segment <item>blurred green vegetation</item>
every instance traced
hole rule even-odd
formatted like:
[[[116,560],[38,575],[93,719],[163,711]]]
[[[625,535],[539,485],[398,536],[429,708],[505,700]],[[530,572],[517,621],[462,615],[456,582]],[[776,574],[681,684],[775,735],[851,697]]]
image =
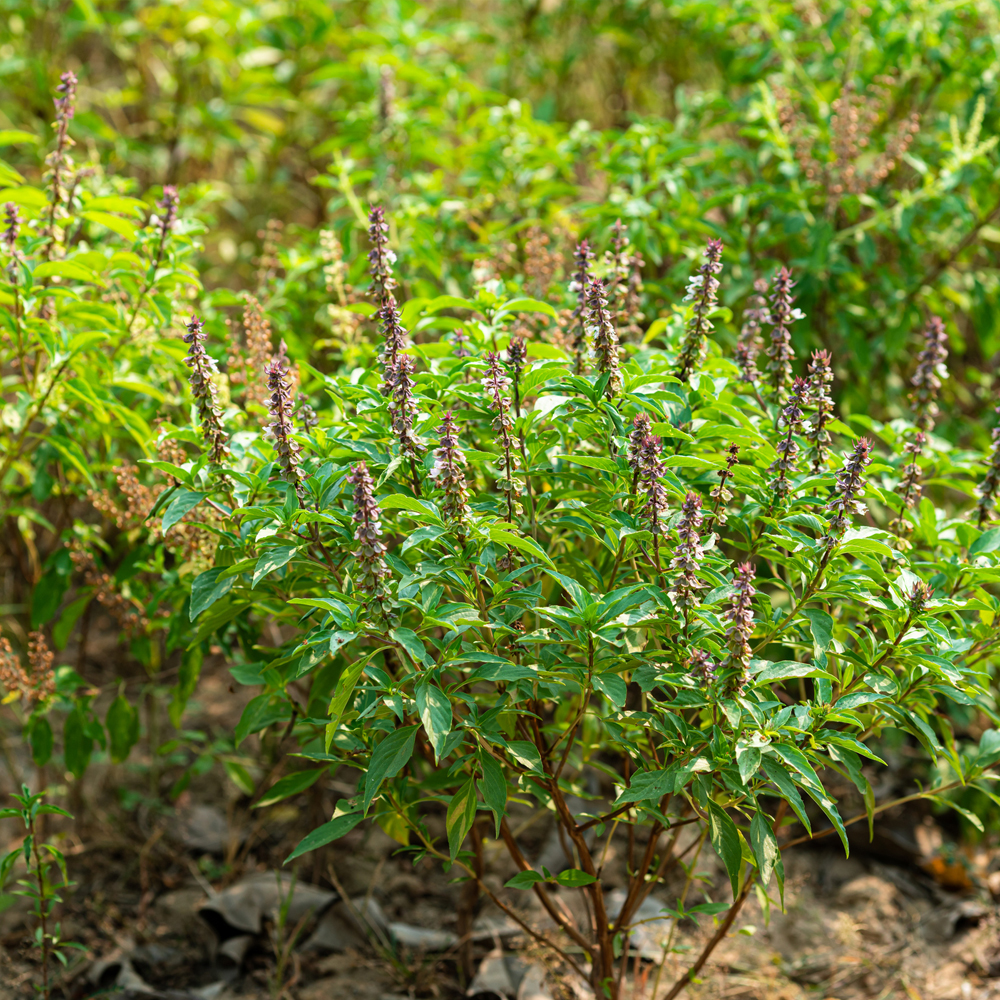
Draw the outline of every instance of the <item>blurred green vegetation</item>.
[[[207,288],[253,288],[261,233],[270,217],[282,220],[287,274],[315,248],[318,227],[335,227],[358,279],[363,265],[362,208],[382,200],[396,221],[402,276],[418,294],[422,281],[468,289],[473,259],[502,255],[510,242],[523,260],[525,231],[535,221],[548,231],[564,258],[579,235],[604,245],[609,224],[621,215],[645,258],[649,320],[668,313],[681,296],[693,249],[711,235],[723,237],[737,312],[754,278],[785,262],[802,275],[800,303],[810,320],[796,333],[799,353],[821,344],[833,350],[841,394],[850,408],[867,412],[874,390],[882,416],[900,412],[914,333],[928,310],[946,316],[956,367],[959,422],[994,391],[989,372],[1000,345],[996,295],[1000,216],[995,135],[1000,8],[996,0],[832,2],[589,0],[418,3],[285,0],[263,3],[6,0],[0,22],[0,130],[29,130],[43,143],[5,142],[11,165],[37,180],[52,114],[51,92],[59,72],[70,67],[80,75],[80,108],[74,126],[81,158],[141,196],[165,183],[184,186],[184,204],[207,225],[201,269]],[[323,333],[324,304],[296,284],[294,305],[275,324],[299,352]],[[914,114],[920,131],[885,176],[838,195],[830,190],[845,161],[864,176]],[[868,143],[838,161],[835,103],[853,88]],[[802,168],[804,150],[823,168],[810,179]]]

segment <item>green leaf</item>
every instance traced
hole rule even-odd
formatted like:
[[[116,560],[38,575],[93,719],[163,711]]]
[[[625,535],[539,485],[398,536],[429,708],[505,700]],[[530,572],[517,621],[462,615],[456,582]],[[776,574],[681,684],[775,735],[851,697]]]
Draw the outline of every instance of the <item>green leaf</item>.
[[[553,306],[546,302],[527,297],[522,297],[503,303],[497,314],[497,318],[511,313],[524,312],[542,313],[549,316],[553,319],[557,319],[557,314]]]
[[[651,771],[642,771],[632,774],[629,788],[623,791],[615,802],[616,806],[626,802],[651,801],[658,801],[666,794],[674,791],[675,769],[669,768]]]
[[[541,561],[554,570],[555,566],[550,558],[538,544],[531,539],[520,536],[508,530],[491,527],[489,531],[489,536],[492,541],[511,547],[516,548]]]
[[[66,278],[79,281],[92,282],[96,281],[97,277],[92,270],[72,260],[63,260],[43,262],[36,267],[33,272],[33,280],[38,281],[54,277]]]
[[[40,767],[46,765],[51,758],[54,746],[54,738],[52,729],[48,719],[40,715],[32,720],[28,734],[33,760]]]
[[[557,455],[555,457],[574,464],[580,465],[584,467],[615,473],[619,471],[617,463],[611,459],[597,456],[569,455]]]
[[[77,778],[81,778],[89,763],[93,745],[93,739],[87,734],[85,720],[79,707],[74,707],[68,714],[64,723],[63,737],[64,755],[67,769]]]
[[[164,512],[161,527],[162,534],[166,535],[173,526],[181,520],[183,516],[199,504],[205,497],[207,493],[182,490],[178,490]]]
[[[106,212],[96,211],[84,211],[80,213],[80,217],[103,226],[119,235],[129,242],[134,242],[137,234],[137,227],[130,221]]]
[[[620,675],[612,673],[594,675],[592,679],[594,687],[606,695],[615,707],[619,709],[625,705],[627,694],[627,686],[624,680]]]
[[[234,740],[237,747],[252,731],[258,719],[267,707],[270,700],[270,694],[264,693],[255,697],[248,702],[234,731]]]
[[[779,891],[783,894],[784,872],[780,849],[770,821],[759,809],[751,820],[750,838],[760,877],[761,884],[766,888],[773,873],[778,872]]]
[[[495,837],[499,840],[501,822],[505,814],[507,799],[507,783],[502,767],[491,754],[481,748],[479,755],[482,777],[479,783],[479,790],[487,807],[493,812],[496,830]]]
[[[417,665],[431,665],[431,661],[427,654],[425,646],[415,632],[407,628],[396,628],[389,633],[391,637],[401,644]]]
[[[112,760],[119,763],[126,759],[139,738],[139,713],[122,695],[118,695],[109,707],[105,722],[109,737],[109,747]]]
[[[180,729],[184,710],[197,685],[200,676],[203,657],[200,644],[185,651],[182,657],[178,677],[178,681],[174,689],[172,700],[168,710],[168,714],[172,724],[175,728]]]
[[[417,516],[417,519],[431,520],[438,524],[442,524],[440,516],[433,508],[429,502],[422,501],[412,497],[397,493],[377,498],[377,502],[382,511],[395,510],[403,510]]]
[[[255,808],[266,807],[293,795],[298,794],[312,786],[326,770],[325,769],[303,770],[285,776],[274,783],[265,795],[256,803]]]
[[[435,758],[439,757],[444,742],[452,727],[452,708],[450,700],[438,687],[427,682],[421,682],[416,685],[415,693],[417,709],[426,733],[435,753]]]
[[[836,680],[835,676],[813,664],[806,664],[795,661],[786,660],[771,663],[752,679],[754,686],[797,678],[810,678],[821,677]]]
[[[56,624],[52,629],[53,643],[56,649],[61,651],[65,648],[75,625],[93,598],[93,593],[86,593],[75,600],[65,607]]]
[[[540,873],[531,869],[526,869],[516,874],[505,883],[505,888],[513,888],[523,890],[531,890],[535,884],[545,882],[545,877]]]
[[[475,819],[477,803],[474,777],[469,778],[452,797],[447,810],[446,819],[446,829],[449,845],[449,852],[452,859],[456,857]]]
[[[47,440],[60,454],[63,458],[81,474],[91,486],[97,486],[90,471],[87,459],[79,444],[58,434],[49,434]]]
[[[189,610],[189,621],[194,621],[198,616],[231,590],[235,581],[235,577],[220,577],[225,571],[226,567],[215,567],[198,575],[192,583]]]
[[[298,547],[290,544],[267,549],[260,557],[256,564],[252,581],[252,587],[256,588],[261,579],[270,573],[285,566],[293,557]]]
[[[326,746],[327,752],[342,717],[352,696],[357,683],[362,673],[372,657],[388,647],[378,647],[346,666],[338,678],[328,711],[330,720],[326,728]]]
[[[22,143],[28,143],[37,144],[41,141],[40,138],[29,132],[15,129],[4,129],[0,131],[0,145],[10,145]]]
[[[507,742],[507,749],[515,758],[520,763],[530,771],[542,773],[542,764],[539,752],[533,743],[526,741],[515,740]]]
[[[968,551],[969,558],[992,552],[1000,548],[1000,527],[989,529],[973,542]]]
[[[734,899],[738,896],[743,856],[740,836],[735,824],[721,807],[712,800],[708,801],[709,838],[715,851],[723,862],[730,878]]]
[[[811,834],[811,825],[804,808],[804,804],[791,776],[783,767],[769,755],[763,755],[761,765],[766,775],[777,787],[809,834]]]
[[[849,854],[849,844],[844,824],[835,803],[826,792],[814,769],[805,756],[798,748],[787,744],[772,744],[772,750],[800,773],[801,784],[831,822],[841,839],[845,850],[845,854]]]
[[[832,641],[833,619],[827,612],[819,609],[810,609],[803,612],[810,622],[811,630],[816,647],[824,653],[828,650]]]
[[[363,813],[366,813],[385,779],[396,776],[409,761],[412,755],[418,726],[409,726],[395,730],[379,743],[372,756],[365,779],[363,803]]]
[[[247,796],[252,796],[256,790],[256,786],[254,781],[245,767],[235,761],[229,760],[224,760],[223,765],[225,772],[235,786]]]
[[[746,786],[756,774],[760,766],[761,760],[761,750],[757,747],[737,748],[737,763],[742,783]]]
[[[324,846],[344,836],[352,830],[363,820],[364,816],[362,812],[347,812],[334,818],[310,833],[300,842],[292,853],[285,860],[285,864],[308,852]]]
[[[595,876],[578,869],[568,869],[555,876],[556,883],[563,887],[574,888],[580,888],[594,883],[598,880]]]

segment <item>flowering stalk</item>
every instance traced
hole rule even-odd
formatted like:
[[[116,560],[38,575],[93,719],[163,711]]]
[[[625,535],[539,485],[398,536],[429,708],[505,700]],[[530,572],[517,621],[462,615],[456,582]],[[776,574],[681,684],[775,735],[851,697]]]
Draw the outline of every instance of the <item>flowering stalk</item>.
[[[614,323],[622,339],[626,334],[636,338],[641,332],[640,322],[644,316],[640,311],[643,286],[642,279],[643,257],[631,248],[626,228],[619,218],[612,228],[611,252],[605,254],[612,283],[615,314]]]
[[[167,240],[174,227],[176,220],[179,203],[179,196],[176,187],[169,185],[164,186],[161,200],[157,202],[157,206],[163,211],[163,215],[158,219],[159,237],[157,251],[152,270],[154,274],[162,261]]]
[[[910,455],[910,461],[904,466],[900,483],[902,506],[899,513],[888,526],[897,536],[911,527],[903,518],[904,512],[913,508],[920,501],[922,494],[922,488],[920,484],[921,470],[917,460],[923,452],[927,437],[924,431],[917,431],[912,441],[906,442],[903,447],[904,453]]]
[[[988,471],[983,481],[976,489],[979,499],[977,506],[977,527],[982,528],[990,518],[990,512],[995,508],[997,491],[1000,486],[1000,424],[992,430],[992,440],[993,444]],[[1000,415],[1000,406],[996,411]]]
[[[590,274],[590,264],[595,256],[587,240],[582,240],[577,246],[573,254],[576,268],[569,286],[570,291],[576,293],[577,305],[573,312],[574,334],[572,345],[575,359],[574,370],[576,374],[583,374],[584,368],[585,347],[587,336],[587,309],[586,300]]]
[[[157,273],[163,258],[168,237],[175,224],[179,202],[178,190],[173,186],[167,184],[163,189],[163,198],[156,204],[164,213],[158,220],[159,238],[156,253],[151,267],[147,273],[147,277],[136,300],[132,315],[129,321],[128,330],[132,329],[144,299],[155,282]]]
[[[677,526],[678,543],[669,567],[671,571],[680,574],[670,594],[675,606],[683,609],[686,633],[689,627],[690,608],[697,603],[698,592],[706,586],[698,577],[697,571],[704,558],[704,552],[701,543],[701,527],[703,522],[702,499],[698,494],[688,491],[681,505],[681,518]]]
[[[521,413],[520,379],[523,372],[528,363],[526,339],[522,336],[513,336],[510,341],[507,349],[508,363],[513,374],[513,393],[516,419],[520,419]],[[535,515],[535,507],[531,482],[525,435],[522,427],[518,432],[519,449],[524,471],[526,492],[528,501],[530,529],[533,537],[537,540],[537,525]]]
[[[693,301],[693,314],[688,324],[687,332],[678,360],[677,376],[683,383],[703,361],[707,345],[707,337],[714,327],[708,315],[716,304],[719,281],[716,276],[722,269],[721,257],[723,245],[721,240],[715,239],[709,241],[704,252],[705,261],[690,279],[684,301]]]
[[[838,474],[833,497],[825,509],[832,514],[825,539],[828,549],[832,547],[850,524],[852,516],[862,515],[865,509],[858,497],[867,485],[863,474],[864,470],[871,461],[871,441],[867,438],[860,438],[852,451],[847,457],[841,470]]]
[[[722,619],[731,622],[725,633],[726,640],[729,651],[729,664],[737,669],[734,686],[741,691],[749,681],[748,667],[752,652],[749,640],[755,628],[752,601],[756,593],[754,585],[755,571],[751,563],[745,562],[737,566],[733,583],[737,590],[730,608],[723,612]]]
[[[814,409],[814,414],[808,423],[807,432],[814,454],[811,470],[814,474],[820,473],[826,464],[832,441],[826,426],[834,411],[834,402],[828,390],[834,379],[829,351],[821,350],[813,351],[807,370],[809,383],[808,392],[808,404]]]
[[[522,490],[514,477],[519,462],[514,450],[512,435],[513,422],[510,415],[510,399],[504,394],[512,382],[504,371],[498,354],[491,352],[487,354],[488,367],[486,375],[481,382],[489,399],[488,408],[496,413],[492,426],[498,433],[502,453],[500,460],[501,478],[497,480],[497,486],[504,495],[507,509],[507,519],[511,524],[515,524],[515,517],[520,511],[519,497]]]
[[[18,264],[24,258],[17,246],[21,223],[18,206],[10,201],[4,205],[4,229],[0,240],[11,260],[5,269],[9,281],[13,289],[13,317],[15,328],[17,355],[23,379],[27,384],[27,373],[25,369],[21,330],[21,311]]]
[[[352,518],[356,526],[354,536],[359,545],[353,554],[358,566],[359,574],[355,588],[364,595],[378,602],[384,616],[383,603],[388,592],[384,582],[392,575],[384,557],[387,549],[382,540],[381,512],[374,498],[374,483],[365,462],[361,461],[351,469],[347,480],[355,487],[353,496],[355,511]]]
[[[699,648],[692,651],[687,661],[687,668],[689,675],[700,682],[706,689],[716,678],[716,664],[710,657],[707,651]]]
[[[464,470],[467,463],[461,446],[452,412],[448,410],[443,414],[439,446],[434,452],[434,464],[429,475],[445,493],[440,507],[444,521],[453,527],[461,544],[466,538],[470,509],[468,505],[469,492]]]
[[[377,302],[375,317],[379,322],[383,343],[381,358],[388,379],[388,369],[395,365],[400,352],[406,345],[406,331],[401,327],[399,310],[393,292],[397,285],[391,269],[397,255],[388,247],[388,225],[385,220],[382,206],[373,206],[369,213],[369,239],[372,247],[368,254],[369,268],[372,280],[372,293]]]
[[[934,419],[939,412],[937,399],[944,380],[948,374],[945,362],[948,356],[948,340],[943,321],[938,316],[931,316],[923,332],[924,347],[918,356],[918,363],[911,381],[914,391],[910,396],[915,408],[915,424],[920,431],[930,431],[933,427]]]
[[[711,532],[716,522],[721,525],[726,523],[727,517],[725,506],[733,497],[733,492],[726,483],[734,476],[733,469],[738,463],[739,445],[732,443],[728,446],[726,464],[725,468],[717,471],[721,482],[710,491],[710,497],[716,502],[705,529],[706,534]]]
[[[216,401],[216,388],[211,376],[218,371],[216,363],[203,347],[207,336],[203,331],[204,324],[193,315],[187,327],[187,335],[182,339],[190,346],[184,363],[191,369],[189,381],[201,424],[203,435],[209,447],[209,460],[216,464],[221,463],[229,453],[227,433],[222,424],[221,412]]]
[[[734,353],[735,359],[741,370],[743,381],[753,386],[760,380],[760,374],[757,367],[757,359],[763,348],[762,328],[765,323],[769,322],[769,313],[766,296],[769,287],[766,279],[759,278],[754,281],[754,294],[749,297],[743,316],[743,322]]]
[[[802,311],[793,307],[794,297],[791,293],[795,285],[787,268],[783,266],[774,278],[768,322],[772,324],[770,343],[766,350],[772,390],[777,401],[782,401],[787,386],[792,377],[791,362],[794,358],[789,327],[793,321],[804,318]]]
[[[522,336],[512,336],[507,348],[507,360],[513,375],[513,393],[516,417],[520,417],[521,411],[520,384],[521,376],[527,364],[527,350],[526,339]]]
[[[654,555],[654,564],[663,587],[662,569],[659,554],[659,540],[664,531],[663,522],[668,510],[668,500],[666,491],[660,480],[665,470],[660,454],[661,448],[660,439],[648,433],[640,444],[638,463],[640,486],[646,498],[639,514],[646,523],[653,537]]]
[[[276,357],[266,366],[265,373],[269,392],[268,409],[273,420],[268,429],[274,441],[274,446],[282,472],[282,478],[293,486],[297,494],[302,497],[304,478],[299,467],[300,459],[300,447],[291,435],[294,433],[292,393],[286,379],[286,371],[280,358]]]
[[[591,276],[586,289],[586,314],[587,326],[593,339],[592,346],[592,354],[596,358],[599,375],[609,374],[609,378],[604,390],[605,398],[610,401],[617,395],[623,385],[620,371],[619,342],[607,306],[608,305],[603,281]]]
[[[75,144],[67,131],[75,113],[77,77],[71,70],[62,74],[56,90],[58,95],[54,100],[56,111],[55,131],[55,149],[46,157],[47,177],[50,182],[50,202],[47,221],[43,233],[46,243],[43,253],[45,259],[50,260],[58,240],[57,222],[67,195],[65,179],[72,167],[72,160],[68,152]]]
[[[791,395],[778,417],[778,428],[783,424],[786,428],[786,434],[776,446],[778,457],[767,470],[778,475],[772,482],[771,487],[774,493],[771,508],[782,501],[792,487],[788,477],[790,472],[794,472],[800,445],[794,440],[794,434],[801,431],[808,384],[804,378],[796,378],[793,384]]]
[[[390,398],[388,405],[393,430],[399,442],[401,456],[409,461],[414,492],[420,496],[420,483],[417,467],[417,459],[425,449],[424,444],[414,432],[414,419],[419,409],[413,394],[415,383],[412,377],[414,368],[412,359],[408,355],[399,354],[394,365],[386,369],[384,382],[381,388],[382,394]]]

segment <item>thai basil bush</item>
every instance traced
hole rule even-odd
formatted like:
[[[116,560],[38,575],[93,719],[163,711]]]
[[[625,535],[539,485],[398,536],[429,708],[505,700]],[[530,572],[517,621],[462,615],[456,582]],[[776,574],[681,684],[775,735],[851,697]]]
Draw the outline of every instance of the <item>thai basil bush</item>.
[[[674,850],[685,827],[697,824],[728,870],[734,899],[722,927],[728,927],[751,889],[781,894],[783,827],[798,821],[808,834],[834,831],[848,848],[846,824],[877,812],[869,775],[889,734],[918,743],[940,765],[940,781],[927,795],[985,779],[1000,749],[993,729],[975,746],[963,735],[978,712],[997,719],[988,690],[1000,622],[993,594],[1000,529],[991,528],[997,467],[947,445],[933,433],[947,350],[941,322],[929,319],[912,379],[912,420],[883,425],[860,417],[861,438],[833,412],[830,356],[793,357],[790,328],[807,321],[794,302],[794,274],[762,275],[745,308],[734,362],[720,346],[733,341],[729,312],[717,305],[726,249],[715,240],[695,262],[685,303],[644,332],[631,323],[627,275],[582,245],[563,300],[507,299],[500,279],[482,282],[474,297],[403,298],[382,209],[370,214],[370,304],[356,306],[380,339],[366,362],[331,376],[275,358],[253,377],[266,386],[269,418],[237,429],[218,400],[209,343],[197,317],[188,324],[188,364],[205,450],[198,462],[166,467],[178,485],[163,497],[167,512],[208,504],[221,518],[214,566],[193,579],[187,608],[189,647],[218,640],[234,661],[233,677],[258,690],[241,717],[236,741],[272,727],[298,738],[304,769],[284,778],[269,801],[305,788],[330,768],[351,767],[362,775],[355,792],[291,856],[328,844],[370,816],[410,851],[456,865],[517,920],[517,909],[482,882],[482,836],[501,838],[520,872],[508,885],[535,893],[560,930],[546,941],[606,995],[616,996],[630,923],[647,894],[686,857]],[[529,805],[553,812],[575,860],[565,872],[534,871],[508,823],[509,810]],[[628,831],[630,884],[625,903],[611,912],[601,885],[602,845]],[[832,773],[854,782],[865,812],[846,818],[823,785]],[[578,926],[553,892],[557,885],[586,893],[593,921]],[[292,384],[300,373],[313,405],[302,408]]]
[[[35,184],[1,161],[0,298],[0,371],[2,375],[2,419],[0,423],[0,520],[11,527],[0,541],[0,560],[8,580],[0,639],[0,678],[5,702],[18,712],[37,764],[44,766],[56,751],[72,774],[81,776],[97,743],[121,761],[138,739],[137,690],[125,691],[126,681],[154,682],[168,650],[165,640],[176,570],[205,558],[207,533],[197,524],[178,525],[164,543],[144,522],[163,483],[150,487],[140,482],[138,460],[161,453],[183,461],[184,442],[163,440],[155,424],[163,409],[182,402],[184,348],[173,331],[173,311],[201,287],[189,261],[200,226],[179,217],[179,193],[168,185],[145,201],[129,195],[130,185],[105,176],[99,163],[80,160],[72,137],[77,79],[67,71],[56,90],[51,142]],[[110,684],[118,695],[95,716],[94,672],[87,652],[92,623],[106,615],[122,649],[122,672]],[[15,132],[7,139],[28,147],[40,140],[29,133]]]

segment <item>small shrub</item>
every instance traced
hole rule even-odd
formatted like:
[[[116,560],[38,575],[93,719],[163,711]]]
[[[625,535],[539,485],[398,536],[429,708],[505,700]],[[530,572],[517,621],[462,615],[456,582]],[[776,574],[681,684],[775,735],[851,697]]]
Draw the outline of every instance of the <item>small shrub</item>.
[[[452,866],[578,972],[585,968],[598,995],[618,997],[629,955],[628,930],[640,904],[687,856],[675,846],[687,826],[718,853],[731,880],[732,902],[678,903],[675,914],[723,913],[719,931],[669,995],[674,996],[698,971],[755,886],[762,900],[782,897],[783,849],[834,832],[848,850],[847,826],[879,813],[870,779],[890,730],[922,747],[945,771],[927,798],[970,783],[986,791],[1000,747],[991,729],[978,746],[956,733],[956,718],[970,709],[996,719],[986,664],[997,637],[997,600],[991,594],[1000,529],[989,528],[996,476],[988,474],[978,511],[972,501],[985,468],[980,457],[950,449],[932,435],[946,352],[940,321],[930,318],[913,381],[913,420],[882,424],[860,415],[861,438],[837,417],[830,395],[830,357],[820,352],[804,367],[791,351],[788,327],[806,319],[795,305],[795,277],[783,268],[756,289],[735,364],[719,348],[726,252],[713,240],[691,277],[685,306],[642,336],[619,336],[629,325],[613,253],[600,264],[580,249],[581,271],[559,302],[507,297],[501,280],[487,281],[470,299],[448,294],[399,302],[384,216],[371,212],[372,296],[383,349],[366,366],[328,376],[303,367],[316,410],[309,423],[294,417],[288,370],[278,358],[267,367],[270,420],[217,444],[223,429],[192,363],[206,456],[178,470],[174,503],[212,503],[225,514],[213,567],[192,580],[189,607],[192,647],[215,635],[235,660],[234,677],[259,689],[237,725],[236,741],[275,725],[296,736],[307,769],[283,780],[280,794],[294,794],[327,768],[348,767],[361,775],[356,791],[288,859],[326,845],[371,816],[410,853]],[[483,881],[482,837],[501,839],[518,871],[507,887],[535,893],[560,930],[549,936],[527,927],[514,904]],[[563,871],[533,870],[508,819],[525,806],[552,813],[573,859]],[[629,881],[625,903],[612,913],[601,881],[606,845],[627,832]],[[832,773],[854,783],[865,811],[846,818],[823,782]],[[583,892],[594,920],[579,926],[553,896],[555,887]],[[556,322],[558,308],[575,306],[584,331],[575,351]],[[540,320],[535,338],[520,339],[525,314]],[[805,833],[790,840],[785,827],[798,822]]]

